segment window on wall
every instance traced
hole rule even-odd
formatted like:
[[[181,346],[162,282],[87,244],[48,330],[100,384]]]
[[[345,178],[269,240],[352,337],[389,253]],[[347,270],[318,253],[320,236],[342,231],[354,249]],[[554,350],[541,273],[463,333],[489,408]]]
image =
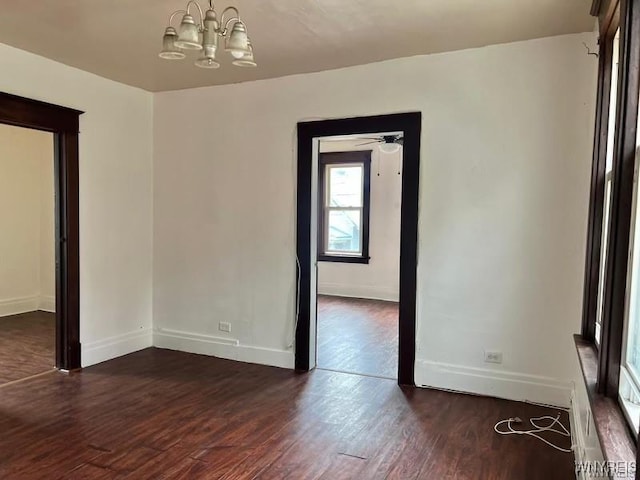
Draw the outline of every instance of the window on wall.
[[[638,177],[640,154],[640,135],[637,134],[635,163],[633,181],[633,193],[631,230],[629,244],[629,261],[623,341],[619,387],[619,399],[626,417],[636,433],[640,430],[640,210],[640,193],[638,189]],[[640,121],[637,129],[640,133]]]
[[[606,148],[605,182],[604,189],[604,196],[602,218],[602,230],[598,285],[596,320],[595,331],[595,341],[598,346],[601,340],[604,303],[604,289],[606,268],[611,205],[612,187],[613,158],[617,107],[617,88],[619,64],[619,37],[620,33],[618,29],[613,40],[613,49],[611,69],[611,82],[609,100],[609,107]]]
[[[359,263],[368,263],[369,257],[370,170],[371,151],[323,153],[319,157],[319,197],[318,261],[324,261]]]
[[[622,352],[619,391],[620,402],[626,417],[637,433],[640,426],[640,217],[638,210],[638,183],[637,179],[638,165],[638,157],[636,153],[636,163],[634,179],[634,192],[632,224],[630,243],[630,264],[627,291],[627,300],[624,330],[624,342]]]
[[[590,201],[588,247],[586,260],[582,340],[592,344],[581,359],[593,358],[597,369],[583,369],[590,394],[591,405],[608,432],[603,438],[616,443],[619,452],[635,450],[637,440],[629,436],[630,431],[637,433],[640,427],[640,195],[638,187],[639,137],[638,106],[640,102],[640,79],[636,73],[640,68],[640,0],[624,2],[608,0],[594,3],[592,11],[599,15],[598,88]],[[603,408],[606,402],[596,401],[606,396],[619,405],[619,409]]]

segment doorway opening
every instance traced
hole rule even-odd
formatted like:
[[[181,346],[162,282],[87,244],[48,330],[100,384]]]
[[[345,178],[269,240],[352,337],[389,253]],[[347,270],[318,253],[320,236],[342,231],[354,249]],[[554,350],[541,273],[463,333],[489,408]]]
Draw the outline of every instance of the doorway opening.
[[[381,132],[375,135],[363,135],[324,137],[319,140],[318,179],[317,326],[317,368],[387,378],[397,379],[398,353],[398,318],[400,247],[400,222],[402,154],[404,140],[401,132]]]
[[[298,259],[298,297],[295,354],[296,370],[306,371],[319,367],[369,375],[397,378],[399,384],[414,386],[419,161],[421,122],[421,112],[298,123],[297,255]],[[374,148],[397,154],[395,176],[400,177],[399,214],[396,287],[390,282],[387,286],[386,298],[355,300],[344,297],[375,296],[358,294],[351,284],[351,291],[345,290],[344,278],[355,274],[353,268],[349,272],[335,273],[337,264],[356,266],[368,265],[373,259],[371,247],[371,175],[383,174],[380,163],[372,160]],[[353,141],[352,148],[348,149],[331,147],[330,142]],[[335,179],[334,192],[342,191],[343,199],[331,201],[331,178]],[[369,335],[358,337],[358,323],[363,327],[359,332],[368,329]],[[376,351],[361,347],[368,342],[372,345],[379,344]],[[344,284],[328,281],[332,278],[341,278]],[[345,342],[345,335],[352,334],[354,340]],[[380,262],[380,251],[376,250],[374,259]],[[386,324],[386,328],[376,328],[376,323]],[[343,357],[339,353],[340,345],[337,341],[342,342]],[[384,335],[376,340],[376,333]]]
[[[47,364],[65,372],[81,368],[79,329],[79,215],[78,132],[80,111],[0,92],[0,133],[4,133],[8,140],[0,148],[9,149],[21,138],[22,151],[3,152],[2,174],[7,185],[4,195],[13,194],[12,207],[0,210],[4,226],[11,224],[15,227],[13,233],[9,230],[0,243],[0,249],[5,249],[0,258],[13,258],[15,265],[5,260],[0,269],[0,329],[9,324],[0,335],[0,357],[5,372],[0,377],[0,386],[47,370]],[[6,174],[10,163],[13,170],[21,179]],[[27,150],[38,157],[37,161],[25,154]],[[21,347],[15,344],[20,339],[28,341]],[[27,178],[29,169],[27,164],[32,164],[31,178]],[[31,195],[25,195],[24,188],[32,189]],[[38,143],[37,154],[31,151]],[[26,251],[20,253],[15,249],[21,247]],[[28,356],[35,350],[36,358]],[[37,187],[34,176],[39,177]]]
[[[0,220],[3,226],[3,233],[0,237],[0,325],[0,385],[36,375],[53,369],[55,362],[55,309],[54,184],[53,137],[52,133],[0,124]]]

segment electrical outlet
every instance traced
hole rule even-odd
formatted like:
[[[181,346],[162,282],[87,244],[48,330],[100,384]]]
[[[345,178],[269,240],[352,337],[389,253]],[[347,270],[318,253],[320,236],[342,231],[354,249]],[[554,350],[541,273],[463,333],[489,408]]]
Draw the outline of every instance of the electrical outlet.
[[[503,359],[502,352],[498,351],[485,351],[484,355],[484,359],[486,363],[492,363],[501,364]]]
[[[231,333],[231,324],[227,322],[219,322],[219,331]]]

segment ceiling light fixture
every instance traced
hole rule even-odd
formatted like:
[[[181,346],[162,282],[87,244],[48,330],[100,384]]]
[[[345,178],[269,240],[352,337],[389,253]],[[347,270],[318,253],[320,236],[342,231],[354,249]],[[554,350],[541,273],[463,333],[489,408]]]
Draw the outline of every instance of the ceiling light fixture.
[[[216,60],[216,55],[219,43],[224,44],[224,48],[233,58],[233,65],[241,67],[256,67],[252,45],[248,35],[246,26],[240,17],[238,9],[234,7],[227,7],[218,18],[213,2],[213,0],[209,0],[209,8],[205,13],[196,1],[192,0],[187,3],[186,10],[178,10],[169,17],[169,25],[166,29],[163,38],[163,48],[159,55],[162,59],[173,60],[180,60],[186,57],[185,51],[201,51],[203,55],[194,62],[197,67],[213,69],[219,68],[220,64]],[[182,20],[178,30],[172,26],[173,18],[182,13]],[[193,5],[199,14],[200,23],[197,24],[190,10]]]
[[[404,142],[404,138],[402,134],[397,134],[393,135],[382,135],[375,137],[366,137],[362,138],[370,141],[360,144],[359,146],[365,145],[376,144],[377,142],[380,151],[387,154],[394,154],[400,151],[401,146],[403,146]]]
[[[381,151],[386,154],[394,154],[400,151],[400,145],[397,143],[380,143],[379,146],[380,151]]]

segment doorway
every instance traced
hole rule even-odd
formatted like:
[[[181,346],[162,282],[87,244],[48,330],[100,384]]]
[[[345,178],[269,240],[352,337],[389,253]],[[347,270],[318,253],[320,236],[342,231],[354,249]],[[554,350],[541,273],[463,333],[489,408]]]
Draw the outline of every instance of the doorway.
[[[55,334],[55,356],[53,365],[64,372],[81,368],[79,331],[80,327],[79,278],[79,202],[78,151],[79,119],[80,111],[0,92],[0,124],[10,126],[50,133],[52,151],[51,160],[53,187],[55,198],[52,223],[55,224],[52,246],[55,258],[54,280],[55,288],[55,305],[51,305],[51,295],[42,300],[43,304],[49,304],[51,310],[55,310],[54,330]],[[14,354],[16,365],[24,366],[24,362]]]
[[[53,137],[52,133],[0,124],[0,220],[3,232],[0,236],[0,366],[0,385],[52,370],[55,362],[55,292],[54,223],[54,186]]]
[[[324,137],[319,140],[318,182],[317,323],[317,367],[321,369],[393,379],[397,379],[398,357],[398,305],[399,295],[401,176],[404,137],[401,132],[381,132],[374,134],[331,137]]]
[[[318,332],[318,256],[324,256],[319,246],[326,236],[318,217],[320,197],[319,190],[320,170],[320,139],[328,137],[353,136],[379,136],[381,132],[392,132],[402,138],[400,229],[400,245],[397,338],[397,381],[403,385],[414,385],[416,310],[416,283],[419,167],[421,112],[298,123],[297,227],[298,291],[295,361],[297,370],[307,371],[317,367]],[[368,252],[359,251],[361,257],[368,257]]]

